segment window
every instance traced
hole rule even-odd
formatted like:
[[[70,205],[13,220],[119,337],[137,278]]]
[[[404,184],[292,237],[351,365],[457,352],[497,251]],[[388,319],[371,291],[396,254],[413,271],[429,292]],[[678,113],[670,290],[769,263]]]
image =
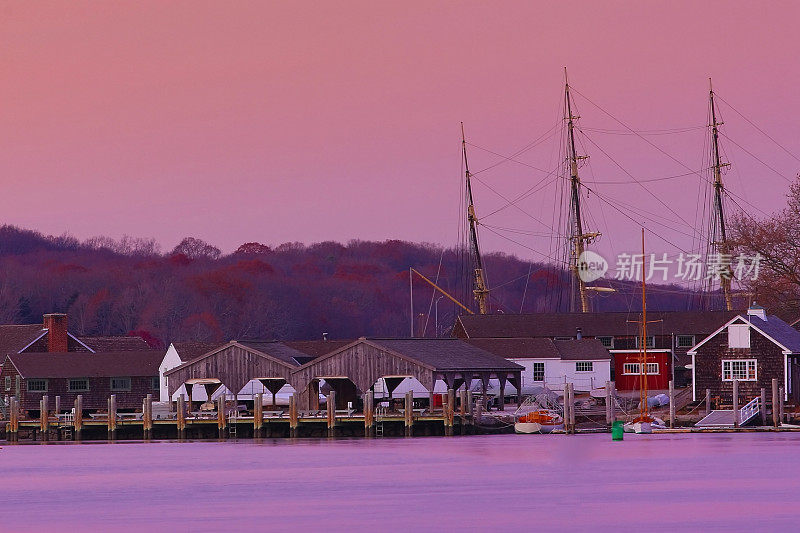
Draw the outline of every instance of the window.
[[[151,387],[154,390],[160,390],[160,380],[159,376],[154,376],[153,378],[152,376]]]
[[[545,375],[545,363],[541,362],[533,362],[533,381],[540,382],[544,381]]]
[[[655,336],[650,336],[646,337],[646,345],[645,343],[646,348],[654,348],[655,346]],[[636,339],[636,343],[637,347],[641,347],[641,337],[637,336]]]
[[[48,384],[46,379],[32,379],[27,381],[27,390],[30,392],[47,392],[47,386]]]
[[[593,371],[593,361],[577,361],[575,367],[576,372],[589,372]]]
[[[733,324],[728,326],[728,344],[729,348],[741,348],[745,349],[750,348],[750,329],[748,324]]]
[[[112,377],[110,385],[111,391],[131,391],[131,377]]]
[[[603,346],[610,349],[614,347],[614,337],[610,336],[602,336],[597,338],[601,343]]]
[[[692,335],[678,335],[676,338],[676,346],[683,348],[690,347],[694,346],[695,342],[695,337]]]
[[[12,380],[11,376],[5,376],[5,389],[6,391],[10,391],[12,386]]]
[[[71,392],[82,392],[89,391],[89,382],[88,378],[72,378],[68,380],[68,390]]]
[[[623,367],[623,374],[628,375],[641,375],[641,370],[639,363],[625,363]],[[659,375],[659,363],[647,363],[647,375]]]
[[[735,379],[743,381],[757,381],[757,360],[753,359],[748,360],[722,360],[722,381],[731,381]]]

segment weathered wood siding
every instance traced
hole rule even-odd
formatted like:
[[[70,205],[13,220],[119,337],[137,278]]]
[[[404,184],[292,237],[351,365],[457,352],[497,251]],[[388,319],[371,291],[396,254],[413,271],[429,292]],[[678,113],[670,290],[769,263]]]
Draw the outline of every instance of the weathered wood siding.
[[[710,389],[712,397],[718,396],[728,402],[732,401],[733,381],[722,381],[722,359],[757,359],[757,381],[739,381],[740,407],[760,394],[761,387],[771,391],[771,379],[777,378],[781,387],[784,383],[784,356],[780,348],[751,327],[751,349],[732,349],[728,347],[728,333],[726,328],[700,347],[695,357],[695,386],[700,398],[706,389]]]
[[[290,381],[292,367],[288,364],[267,358],[236,345],[231,345],[213,354],[179,369],[174,373],[167,375],[169,395],[172,396],[177,389],[189,379],[210,378],[219,379],[229,390],[238,392],[251,380],[257,378],[282,378]]]
[[[396,355],[365,342],[361,342],[331,356],[320,358],[297,370],[288,382],[297,390],[304,391],[310,382],[315,378],[327,376],[348,377],[362,393],[369,389],[379,378],[386,376],[411,376],[417,379],[427,390],[432,390],[434,385],[434,373],[432,369]]]

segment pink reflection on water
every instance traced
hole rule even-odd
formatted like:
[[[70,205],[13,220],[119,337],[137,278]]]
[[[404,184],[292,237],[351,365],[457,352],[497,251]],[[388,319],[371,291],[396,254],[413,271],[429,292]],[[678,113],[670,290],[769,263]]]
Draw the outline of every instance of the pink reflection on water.
[[[477,530],[514,528],[518,530],[615,529],[727,528],[737,530],[796,526],[800,517],[796,504],[800,479],[800,434],[626,436],[624,443],[612,442],[609,435],[581,436],[501,436],[370,440],[229,442],[5,445],[0,454],[6,496],[1,529],[19,531],[65,530],[236,531],[256,526],[272,530]]]

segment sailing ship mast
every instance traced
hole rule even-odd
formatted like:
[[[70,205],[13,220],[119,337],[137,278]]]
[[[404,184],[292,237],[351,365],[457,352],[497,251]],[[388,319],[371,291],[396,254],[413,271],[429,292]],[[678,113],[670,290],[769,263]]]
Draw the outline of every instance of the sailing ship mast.
[[[567,123],[567,156],[570,168],[570,254],[570,262],[578,292],[578,297],[581,312],[585,313],[589,312],[589,301],[585,282],[580,277],[580,263],[587,244],[591,244],[601,234],[596,232],[584,233],[581,210],[580,195],[581,182],[578,173],[578,161],[587,157],[577,155],[575,143],[574,121],[580,117],[572,115],[572,104],[566,66],[565,70],[565,115],[564,119]],[[573,293],[570,302],[570,311],[575,311],[576,298]]]
[[[489,310],[488,305],[489,290],[485,278],[482,260],[478,243],[477,229],[478,221],[475,211],[471,185],[471,175],[469,170],[463,122],[461,123],[462,141],[462,150],[465,174],[467,213],[467,217],[471,256],[473,264],[472,265],[474,271],[473,290],[473,294],[478,304],[479,314],[487,314]]]
[[[652,420],[649,417],[648,410],[647,359],[647,322],[645,265],[646,261],[645,250],[645,239],[644,228],[642,228],[642,262],[641,266],[642,288],[642,311],[640,347],[639,355],[640,389],[640,416],[635,420],[638,422],[648,422]]]
[[[728,312],[732,310],[731,286],[732,274],[730,263],[730,249],[727,236],[723,203],[724,186],[722,180],[722,168],[730,165],[721,161],[718,138],[719,134],[718,128],[723,122],[717,122],[717,115],[713,87],[709,77],[709,91],[711,122],[710,126],[712,141],[711,145],[712,153],[713,184],[714,194],[713,200],[715,213],[711,237],[711,245],[720,262],[720,283]]]

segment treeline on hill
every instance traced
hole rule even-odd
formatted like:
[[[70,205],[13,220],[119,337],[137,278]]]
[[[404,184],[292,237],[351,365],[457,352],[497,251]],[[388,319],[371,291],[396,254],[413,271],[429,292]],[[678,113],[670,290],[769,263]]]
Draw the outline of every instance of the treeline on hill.
[[[250,338],[275,339],[317,339],[326,331],[332,338],[354,338],[360,336],[403,336],[409,334],[409,266],[432,278],[471,306],[463,257],[457,250],[393,240],[382,242],[352,241],[345,245],[330,241],[311,245],[288,243],[273,247],[249,242],[230,255],[198,239],[186,238],[172,251],[163,254],[154,240],[93,238],[82,242],[69,236],[53,237],[11,226],[0,227],[0,323],[37,323],[46,312],[68,312],[71,331],[85,335],[117,335],[135,332],[160,344],[182,340],[217,341]],[[570,275],[558,268],[528,263],[510,255],[490,254],[484,259],[493,286],[491,308],[504,312],[565,310]],[[435,306],[431,287],[417,278],[414,282],[416,330],[433,337],[437,306],[440,335],[451,327],[459,309],[445,298]],[[593,295],[594,310],[630,310],[638,304],[634,286],[621,284],[619,293]],[[676,291],[655,292],[648,299],[654,309],[687,309],[687,296]]]

